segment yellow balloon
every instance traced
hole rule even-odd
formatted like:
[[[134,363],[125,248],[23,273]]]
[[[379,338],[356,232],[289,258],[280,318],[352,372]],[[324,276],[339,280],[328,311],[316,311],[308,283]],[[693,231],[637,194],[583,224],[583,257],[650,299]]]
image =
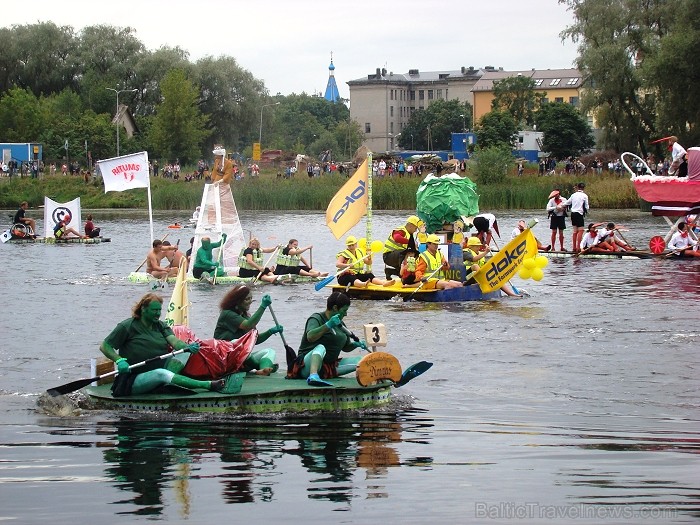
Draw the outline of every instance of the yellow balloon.
[[[527,258],[523,260],[523,266],[529,270],[535,269],[536,265],[534,258]]]
[[[532,271],[524,266],[521,266],[520,270],[519,270],[518,274],[521,279],[525,280],[529,279],[532,275]]]
[[[358,240],[358,246],[361,250],[365,250],[367,246],[367,239],[363,237]]]
[[[384,247],[384,243],[382,241],[378,240],[374,240],[371,244],[371,250],[374,254],[375,253],[382,251]]]
[[[536,269],[532,270],[532,276],[531,274],[532,279],[536,281],[540,281],[543,277],[544,273],[541,268],[534,268]]]
[[[548,264],[548,258],[544,256],[537,256],[535,259],[536,266],[539,268],[545,268]]]

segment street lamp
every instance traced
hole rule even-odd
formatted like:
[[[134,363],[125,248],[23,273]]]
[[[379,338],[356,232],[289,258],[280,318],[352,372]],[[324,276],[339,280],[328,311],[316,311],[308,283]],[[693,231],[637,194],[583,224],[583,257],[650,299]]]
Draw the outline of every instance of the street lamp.
[[[260,116],[259,138],[259,140],[260,147],[262,147],[261,141],[262,135],[262,125],[263,111],[265,107],[274,106],[278,105],[281,103],[279,101],[274,103],[268,104],[266,104],[261,107]]]
[[[131,92],[133,93],[139,91],[136,89],[125,89],[119,90],[112,88],[107,87],[106,89],[116,92],[116,111],[115,115],[116,125],[116,146],[117,158],[120,154],[119,126],[119,94],[125,92]]]

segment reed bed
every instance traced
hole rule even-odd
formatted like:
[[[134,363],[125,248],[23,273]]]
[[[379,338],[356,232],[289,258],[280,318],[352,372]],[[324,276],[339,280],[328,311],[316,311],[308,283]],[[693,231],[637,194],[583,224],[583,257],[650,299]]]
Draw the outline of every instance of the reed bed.
[[[580,177],[568,175],[546,176],[509,176],[503,183],[478,186],[479,206],[481,210],[543,209],[553,188],[558,188],[566,198],[574,191],[574,185],[581,180],[586,182],[586,192],[590,198],[591,206],[597,208],[638,208],[643,205],[629,179],[608,174]],[[105,193],[101,180],[96,179],[86,184],[80,177],[47,176],[39,179],[20,178],[0,179],[0,208],[13,209],[26,199],[32,208],[43,204],[45,195],[58,202],[66,202],[80,196],[82,208],[142,208],[147,206],[147,194],[145,189]],[[325,175],[318,178],[298,177],[291,179],[281,179],[271,174],[235,181],[231,185],[237,207],[247,210],[325,210],[332,198],[347,179],[339,174]],[[159,178],[151,178],[152,208],[160,210],[191,210],[200,204],[203,186],[203,181],[185,182]],[[415,210],[415,195],[421,179],[392,177],[373,180],[373,210]]]

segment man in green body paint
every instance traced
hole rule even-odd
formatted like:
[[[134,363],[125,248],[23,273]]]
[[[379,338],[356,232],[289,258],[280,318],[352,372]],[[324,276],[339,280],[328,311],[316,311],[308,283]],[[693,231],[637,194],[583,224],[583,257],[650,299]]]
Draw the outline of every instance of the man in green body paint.
[[[203,237],[201,241],[201,245],[197,251],[193,268],[193,276],[198,279],[206,272],[210,273],[215,271],[218,278],[226,275],[222,264],[213,260],[213,249],[216,248],[221,247],[225,244],[227,236],[224,232],[220,241],[212,243],[210,237]]]

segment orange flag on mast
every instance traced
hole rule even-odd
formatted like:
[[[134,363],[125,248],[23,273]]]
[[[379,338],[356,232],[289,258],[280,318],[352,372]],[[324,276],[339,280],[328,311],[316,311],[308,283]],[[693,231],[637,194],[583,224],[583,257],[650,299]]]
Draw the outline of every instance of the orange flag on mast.
[[[326,219],[328,227],[336,238],[339,239],[361,220],[367,211],[368,201],[368,159],[364,161],[349,180],[343,185],[330,202],[326,211]]]

